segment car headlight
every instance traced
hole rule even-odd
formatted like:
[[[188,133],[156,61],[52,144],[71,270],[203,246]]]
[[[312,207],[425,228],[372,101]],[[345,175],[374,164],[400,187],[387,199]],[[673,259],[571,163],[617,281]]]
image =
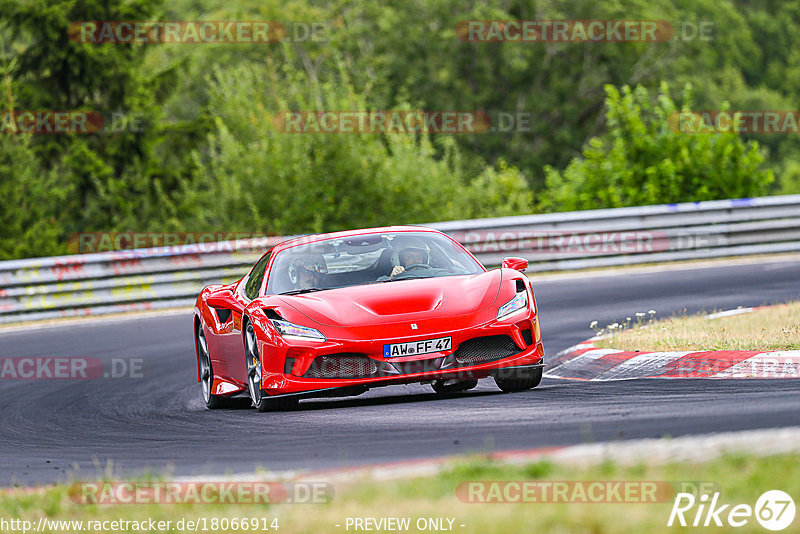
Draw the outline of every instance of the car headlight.
[[[298,325],[284,320],[270,319],[271,322],[278,332],[285,338],[294,338],[306,340],[325,341],[326,339],[324,335],[316,329]]]
[[[520,311],[527,309],[528,301],[527,290],[522,292],[518,293],[511,300],[500,307],[497,313],[497,320],[500,320]]]

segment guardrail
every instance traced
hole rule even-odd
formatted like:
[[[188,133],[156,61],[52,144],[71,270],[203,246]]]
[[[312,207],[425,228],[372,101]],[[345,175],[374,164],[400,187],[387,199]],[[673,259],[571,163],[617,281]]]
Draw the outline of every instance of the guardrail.
[[[529,272],[553,271],[693,259],[800,251],[800,195],[700,202],[444,222],[426,225],[449,234],[465,245],[488,267],[498,266],[504,256],[525,256],[530,262]],[[0,323],[173,307],[190,306],[201,288],[206,284],[238,279],[266,249],[286,238],[280,236],[235,241],[20,260],[0,262]]]

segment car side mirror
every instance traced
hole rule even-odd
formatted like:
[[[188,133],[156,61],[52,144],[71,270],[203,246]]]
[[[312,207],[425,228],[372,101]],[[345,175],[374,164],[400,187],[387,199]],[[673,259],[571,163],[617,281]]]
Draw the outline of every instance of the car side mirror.
[[[523,272],[528,268],[529,264],[528,260],[524,258],[518,257],[507,257],[502,260],[502,267],[517,270]]]
[[[229,290],[225,290],[211,294],[206,300],[208,306],[219,309],[237,310],[241,306]]]

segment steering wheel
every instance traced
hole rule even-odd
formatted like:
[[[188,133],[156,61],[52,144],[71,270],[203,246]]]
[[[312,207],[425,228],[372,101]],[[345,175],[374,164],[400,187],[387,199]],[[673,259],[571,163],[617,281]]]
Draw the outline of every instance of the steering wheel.
[[[401,279],[405,278],[404,274],[405,275],[416,269],[429,268],[431,267],[429,265],[420,263],[421,264],[411,264],[406,267],[405,266],[403,271],[394,275],[389,278],[393,280]]]

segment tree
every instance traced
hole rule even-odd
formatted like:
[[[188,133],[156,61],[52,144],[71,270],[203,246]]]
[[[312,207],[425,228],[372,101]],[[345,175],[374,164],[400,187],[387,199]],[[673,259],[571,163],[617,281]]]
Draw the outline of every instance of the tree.
[[[68,196],[68,191],[58,187],[54,176],[42,169],[26,135],[0,134],[0,208],[0,225],[3,229],[0,239],[0,258],[12,258],[63,253],[65,245],[60,238],[61,221],[56,206]]]
[[[216,126],[206,144],[196,151],[197,172],[191,189],[195,198],[194,228],[226,228],[238,231],[259,231],[279,234],[313,232],[387,224],[420,223],[459,218],[523,213],[529,211],[531,199],[527,185],[516,169],[504,165],[497,169],[489,166],[478,178],[464,173],[459,164],[459,150],[451,138],[439,139],[444,157],[437,157],[433,142],[426,133],[286,133],[275,125],[282,112],[290,110],[370,110],[365,97],[356,91],[345,69],[340,70],[338,80],[319,82],[313,72],[295,70],[292,50],[287,47],[284,58],[263,64],[253,63],[216,71],[210,82],[210,107],[217,115]],[[410,111],[406,103],[394,109]]]

